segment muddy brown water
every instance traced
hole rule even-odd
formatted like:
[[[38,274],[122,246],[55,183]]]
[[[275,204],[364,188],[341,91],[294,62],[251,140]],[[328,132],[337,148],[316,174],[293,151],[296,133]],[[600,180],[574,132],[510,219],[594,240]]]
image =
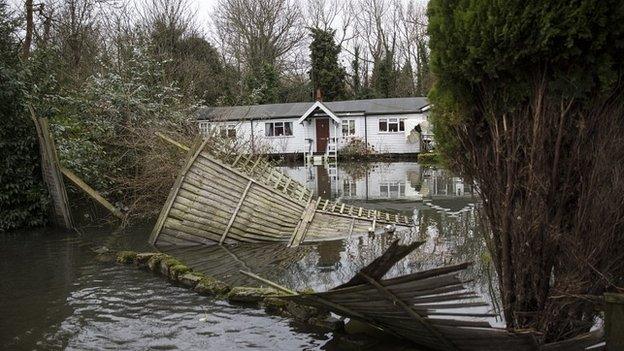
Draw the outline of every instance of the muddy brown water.
[[[277,350],[342,350],[351,345],[372,350],[404,350],[411,346],[397,341],[378,341],[358,336],[338,337],[306,328],[282,317],[266,314],[263,309],[233,305],[221,300],[201,296],[171,284],[159,276],[127,266],[97,260],[95,250],[104,246],[113,250],[130,249],[141,251],[153,250],[147,243],[151,223],[116,232],[108,228],[87,228],[80,234],[62,232],[46,229],[0,235],[0,349],[5,350],[147,350],[200,349],[223,350],[262,349]],[[424,240],[425,244],[400,262],[387,274],[391,277],[445,264],[474,261],[475,265],[465,273],[467,279],[474,279],[472,286],[490,302],[494,288],[489,277],[483,245],[478,235],[471,187],[444,171],[427,169],[413,163],[372,164],[364,170],[341,167],[334,169],[295,167],[286,170],[314,190],[349,203],[413,215],[418,225],[411,231],[286,249],[283,245],[245,245],[161,249],[185,260],[194,268],[234,284],[258,285],[241,274],[238,270],[248,270],[294,289],[312,288],[316,290],[328,289],[349,279],[358,270],[382,253],[395,237],[403,241]]]

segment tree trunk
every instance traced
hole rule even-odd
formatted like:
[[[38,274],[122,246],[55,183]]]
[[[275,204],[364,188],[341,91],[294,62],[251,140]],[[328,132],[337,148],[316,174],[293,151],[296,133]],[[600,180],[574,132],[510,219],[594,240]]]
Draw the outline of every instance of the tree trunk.
[[[26,14],[26,31],[24,41],[23,43],[21,56],[23,60],[27,60],[29,58],[32,41],[34,25],[33,22],[33,0],[26,0],[25,4]]]

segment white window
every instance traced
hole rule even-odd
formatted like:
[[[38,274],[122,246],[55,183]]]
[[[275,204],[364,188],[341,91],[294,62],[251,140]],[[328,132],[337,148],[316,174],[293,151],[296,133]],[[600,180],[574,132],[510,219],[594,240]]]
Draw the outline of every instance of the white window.
[[[210,125],[206,122],[200,122],[199,125],[199,129],[201,134],[206,135],[208,134],[209,126]]]
[[[400,198],[405,197],[405,182],[383,182],[379,184],[380,190],[380,196],[390,198]]]
[[[354,197],[357,195],[356,184],[353,180],[345,179],[343,181],[343,196],[350,197]]]
[[[400,118],[380,118],[379,121],[379,131],[382,132],[392,132],[390,133],[399,132],[403,132],[405,129],[404,123],[405,119],[404,118],[398,119]]]
[[[355,120],[351,119],[349,120],[342,120],[342,136],[344,137],[351,136],[355,135]]]
[[[236,138],[236,125],[234,124],[226,124],[228,125],[223,125],[219,126],[219,134],[221,138]]]
[[[266,122],[265,125],[265,134],[267,137],[288,136],[293,136],[292,129],[292,122]]]

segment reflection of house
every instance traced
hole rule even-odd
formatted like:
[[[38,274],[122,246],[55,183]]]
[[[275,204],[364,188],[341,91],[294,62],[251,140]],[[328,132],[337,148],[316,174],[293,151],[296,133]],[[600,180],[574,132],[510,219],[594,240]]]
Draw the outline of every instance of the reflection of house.
[[[424,197],[438,198],[447,197],[455,197],[472,196],[473,192],[473,188],[471,185],[467,184],[459,177],[450,176],[447,171],[428,169],[423,172],[423,179],[421,191]]]
[[[325,153],[335,146],[339,150],[354,140],[361,140],[380,153],[416,153],[421,151],[421,143],[431,137],[427,123],[429,105],[425,97],[410,97],[406,98],[376,99],[327,102],[312,102],[224,107],[206,107],[199,110],[198,117],[200,130],[205,133],[212,129],[218,130],[223,137],[235,137],[250,140],[254,149],[268,145],[271,153],[284,154],[307,153]]]
[[[335,174],[325,166],[319,166],[288,168],[283,169],[287,174],[305,184],[317,194],[324,197],[339,198],[346,200],[354,200],[358,199],[366,200],[401,199],[420,200],[419,184],[411,183],[414,173],[420,173],[421,166],[415,163],[403,162],[396,162],[387,164],[376,164],[362,172],[358,171],[356,177],[352,176],[348,166],[340,167]]]
[[[344,200],[424,200],[436,209],[443,209],[453,212],[463,208],[474,201],[473,196],[473,186],[465,183],[461,178],[450,175],[446,170],[423,168],[419,164],[411,162],[394,162],[392,163],[374,163],[363,169],[354,169],[348,164],[340,164],[338,169],[319,166],[286,168],[281,169],[295,179],[306,185],[317,195],[330,198],[340,198]]]

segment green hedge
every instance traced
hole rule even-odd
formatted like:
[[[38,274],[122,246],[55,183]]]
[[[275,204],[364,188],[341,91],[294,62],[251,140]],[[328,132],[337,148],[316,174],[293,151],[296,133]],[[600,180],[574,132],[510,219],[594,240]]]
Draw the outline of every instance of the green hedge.
[[[0,168],[0,232],[26,227],[45,225],[47,216],[48,198],[47,191],[42,182],[40,169],[39,154],[34,126],[25,111],[25,96],[20,62],[17,55],[19,46],[15,38],[15,25],[6,13],[2,1],[0,4],[0,158],[2,164]]]

